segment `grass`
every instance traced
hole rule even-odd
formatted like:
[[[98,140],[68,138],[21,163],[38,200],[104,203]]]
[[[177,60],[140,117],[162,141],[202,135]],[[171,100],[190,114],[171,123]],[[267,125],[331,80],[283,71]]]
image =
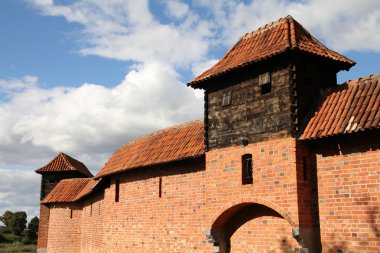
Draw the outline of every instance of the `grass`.
[[[34,244],[24,244],[20,241],[22,241],[22,237],[8,232],[7,232],[0,233],[0,252],[3,253],[24,253],[22,252],[29,253],[35,253],[36,251],[36,245]]]
[[[11,233],[0,233],[0,237],[1,235],[5,240],[13,242],[17,241],[21,241],[21,236],[18,236]]]
[[[0,252],[3,253],[18,253],[23,252],[28,253],[26,252],[33,253],[31,252],[35,253],[36,251],[36,245],[25,245],[20,242],[15,242],[13,243],[0,243]]]

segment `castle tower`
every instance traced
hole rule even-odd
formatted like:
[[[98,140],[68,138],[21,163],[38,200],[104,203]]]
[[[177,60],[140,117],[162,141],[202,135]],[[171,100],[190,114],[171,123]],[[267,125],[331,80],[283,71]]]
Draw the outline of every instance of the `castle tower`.
[[[316,169],[313,163],[313,158],[306,145],[298,140],[311,115],[323,95],[337,85],[336,74],[342,70],[348,70],[355,62],[329,49],[321,43],[296,21],[290,15],[241,37],[219,62],[190,82],[188,86],[205,91],[204,108],[206,162],[211,161],[221,167],[229,166],[220,158],[223,151],[229,157],[241,157],[241,184],[243,189],[249,189],[250,184],[255,189],[264,189],[268,185],[273,188],[280,182],[271,166],[281,168],[280,162],[284,158],[292,162],[281,175],[292,175],[287,178],[287,184],[277,193],[277,199],[286,200],[285,206],[292,203],[290,208],[297,222],[292,229],[294,237],[304,252],[320,252],[320,240],[318,206],[318,194],[316,190]],[[209,233],[216,236],[215,242],[216,252],[229,252],[231,244],[229,236],[225,236],[232,227],[233,219],[221,217],[229,221],[222,224],[216,224]],[[267,148],[264,144],[274,140],[279,148],[282,144],[285,148],[277,149],[273,147],[263,166],[262,159]],[[259,178],[255,175],[260,174],[266,165],[268,173]],[[272,196],[272,191],[263,193],[263,198]],[[270,182],[261,188],[261,182]],[[261,146],[260,151],[254,151],[257,146]],[[295,191],[289,190],[290,183]],[[280,157],[274,158],[277,153]]]
[[[63,153],[61,153],[57,156],[46,165],[36,170],[35,172],[42,175],[41,183],[40,200],[42,201],[60,181],[64,179],[75,178],[89,178],[94,176],[91,173],[83,163]],[[49,212],[49,208],[44,205],[40,204],[40,216],[39,231],[38,240],[37,244],[38,252],[46,252],[48,236]]]
[[[342,70],[348,70],[355,62],[329,49],[321,43],[296,21],[290,15],[241,37],[238,41],[219,62],[189,83],[191,87],[205,89],[205,145],[207,150],[257,142],[275,138],[288,137],[297,137],[309,115],[307,114],[317,101],[319,96],[332,87],[336,85],[336,73]]]

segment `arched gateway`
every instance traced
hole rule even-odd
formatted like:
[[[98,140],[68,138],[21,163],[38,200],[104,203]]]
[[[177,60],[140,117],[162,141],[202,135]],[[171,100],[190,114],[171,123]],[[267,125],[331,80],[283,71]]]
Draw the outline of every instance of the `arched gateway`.
[[[281,207],[277,206],[271,202],[261,201],[257,200],[253,202],[229,203],[227,208],[214,218],[210,229],[206,231],[206,235],[209,242],[213,244],[213,253],[246,252],[302,252],[305,246],[299,234],[299,230],[295,223],[288,214]]]

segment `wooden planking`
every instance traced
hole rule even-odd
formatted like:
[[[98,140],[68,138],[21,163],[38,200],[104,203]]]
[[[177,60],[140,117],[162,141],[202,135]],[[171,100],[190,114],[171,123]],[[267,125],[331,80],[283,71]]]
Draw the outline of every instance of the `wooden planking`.
[[[242,140],[245,139],[250,143],[261,141],[266,139],[289,136],[291,127],[290,109],[289,76],[289,66],[283,66],[271,72],[272,84],[272,92],[261,96],[258,75],[252,78],[217,91],[208,91],[208,119],[208,129],[207,133],[208,149],[212,149],[225,147],[242,144]],[[229,89],[232,93],[232,103],[228,106],[221,106],[222,94]]]

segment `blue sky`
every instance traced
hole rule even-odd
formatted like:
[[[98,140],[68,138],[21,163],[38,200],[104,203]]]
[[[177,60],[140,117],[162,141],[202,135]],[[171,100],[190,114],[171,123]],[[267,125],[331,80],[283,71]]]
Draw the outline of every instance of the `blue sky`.
[[[184,84],[218,60],[241,35],[290,14],[324,44],[358,62],[349,72],[338,73],[339,82],[380,72],[379,66],[380,52],[380,2],[376,0],[357,1],[353,0],[307,0],[301,1],[269,0],[265,1],[213,0],[174,1],[82,0],[74,1],[56,0],[0,0],[0,29],[2,33],[0,43],[0,213],[6,210],[24,209],[31,215],[38,214],[39,176],[32,171],[48,163],[58,152],[63,151],[84,162],[93,173],[97,172],[109,157],[120,145],[141,135],[161,128],[191,120],[202,118],[203,93],[187,88]]]
[[[44,87],[63,85],[78,86],[85,82],[100,83],[109,86],[113,86],[119,83],[128,69],[129,63],[95,56],[88,56],[84,57],[76,53],[80,44],[80,40],[76,35],[80,31],[81,25],[73,23],[68,23],[63,17],[57,17],[43,16],[32,6],[20,0],[10,1],[0,1],[0,30],[7,35],[0,40],[0,47],[2,52],[0,60],[0,75],[2,79],[16,78],[32,74],[38,76],[40,81],[40,85]]]

